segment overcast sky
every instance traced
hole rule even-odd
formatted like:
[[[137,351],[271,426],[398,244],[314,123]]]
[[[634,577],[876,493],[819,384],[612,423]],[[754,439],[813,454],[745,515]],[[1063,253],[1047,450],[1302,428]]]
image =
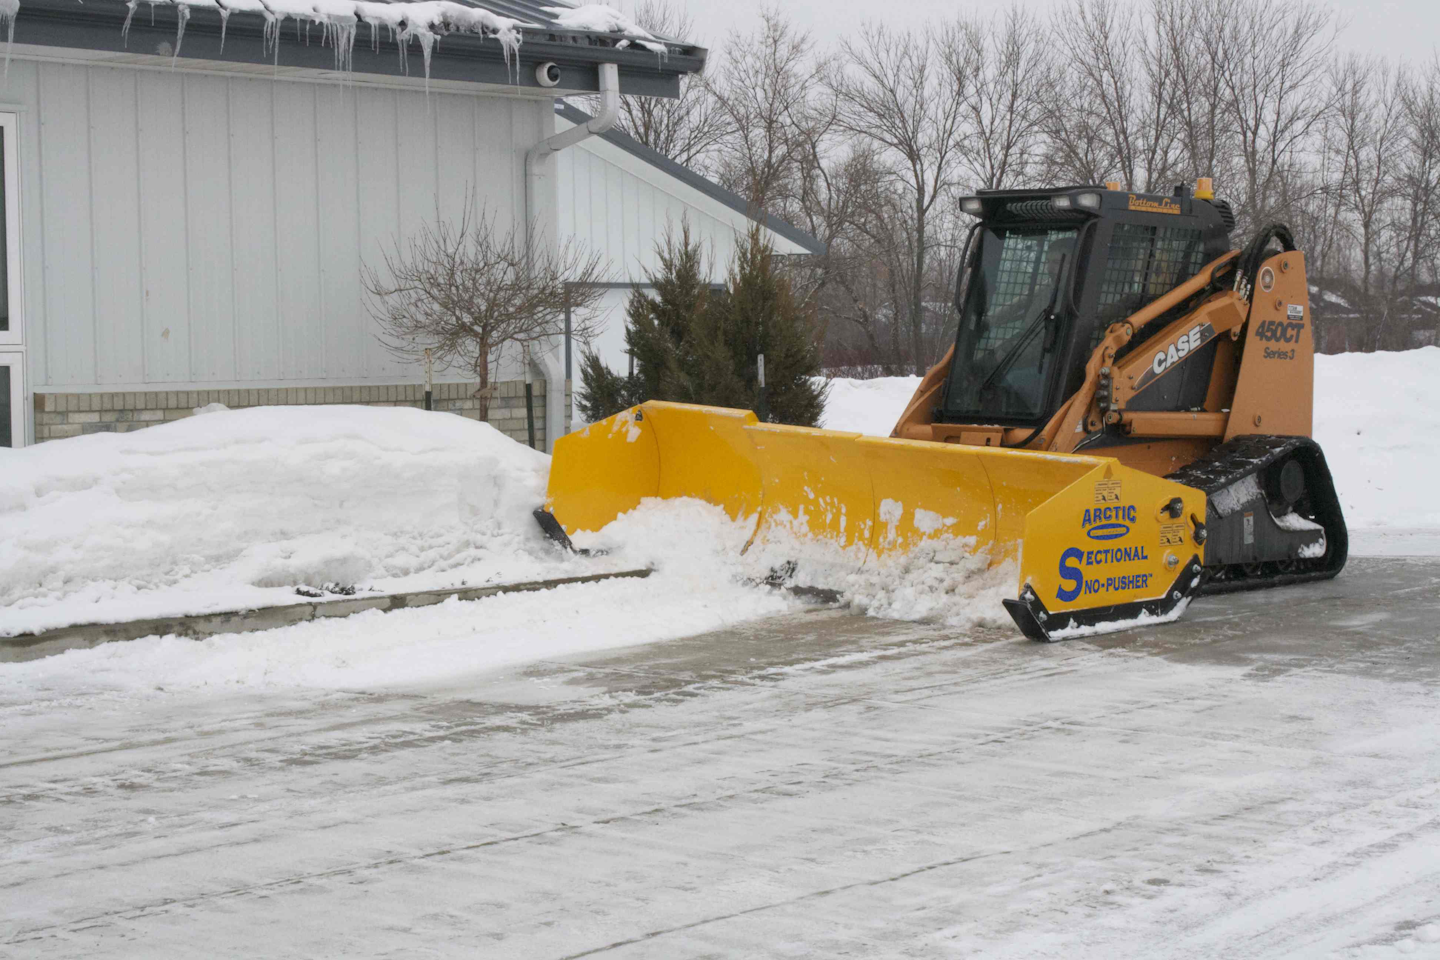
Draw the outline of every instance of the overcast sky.
[[[1340,41],[1347,50],[1387,57],[1399,57],[1418,63],[1434,56],[1440,36],[1440,4],[1435,0],[1334,0],[1329,4],[1347,23]],[[968,0],[890,0],[880,3],[870,0],[786,0],[778,4],[796,23],[811,31],[822,42],[832,41],[882,10],[887,21],[898,26],[912,26],[954,15],[956,11],[994,10],[1001,4]],[[669,0],[690,12],[697,26],[696,37],[687,38],[715,47],[731,29],[753,30],[763,0]],[[1286,4],[1273,0],[1253,6],[1258,16],[1283,16]],[[1024,6],[1042,14],[1049,11],[1056,0],[1017,0]]]

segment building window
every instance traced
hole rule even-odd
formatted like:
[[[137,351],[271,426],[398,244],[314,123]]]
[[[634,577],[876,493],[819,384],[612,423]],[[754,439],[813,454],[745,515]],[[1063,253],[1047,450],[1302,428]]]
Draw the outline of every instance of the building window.
[[[20,312],[19,265],[20,261],[18,191],[19,180],[16,141],[17,120],[15,114],[0,114],[0,183],[4,184],[0,192],[0,345],[22,347],[24,341]]]
[[[18,353],[0,353],[0,448],[23,446],[25,435],[23,413],[25,407],[22,386],[24,378],[23,357]]]

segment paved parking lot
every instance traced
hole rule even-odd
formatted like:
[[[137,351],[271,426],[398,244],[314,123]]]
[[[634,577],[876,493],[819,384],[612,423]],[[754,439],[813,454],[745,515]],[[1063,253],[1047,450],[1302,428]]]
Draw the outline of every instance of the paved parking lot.
[[[1199,601],[1179,625],[1049,646],[1001,631],[967,633],[820,610],[690,639],[535,664],[453,686],[377,693],[189,696],[138,704],[103,698],[6,708],[0,759],[0,955],[18,957],[739,957],[1211,957],[1440,956],[1440,561],[1357,559],[1337,582]]]

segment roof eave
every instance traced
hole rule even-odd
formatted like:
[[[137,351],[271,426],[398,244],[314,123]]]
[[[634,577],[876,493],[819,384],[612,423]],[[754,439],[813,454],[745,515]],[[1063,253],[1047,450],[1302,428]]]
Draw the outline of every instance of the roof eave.
[[[664,57],[645,50],[598,45],[547,29],[526,29],[516,58],[506,62],[505,51],[497,39],[462,33],[446,35],[434,46],[430,78],[504,85],[541,96],[598,91],[598,74],[591,68],[603,62],[619,65],[622,92],[629,95],[677,97],[681,75],[703,71],[706,51],[696,46]],[[123,32],[127,11],[124,3],[95,2],[82,4],[76,0],[25,0],[15,21],[14,43],[122,54],[172,55],[179,28],[178,8],[169,4],[136,11],[127,35]],[[336,71],[335,49],[322,45],[318,31],[312,31],[308,40],[295,38],[289,23],[277,46],[266,50],[263,17],[232,12],[221,43],[222,22],[217,10],[192,6],[178,56],[179,60],[268,65]],[[353,49],[352,72],[396,77],[425,75],[419,45],[409,45],[402,56],[401,47],[382,29],[373,39],[363,25]],[[548,60],[572,71],[556,90],[539,86],[534,67]]]

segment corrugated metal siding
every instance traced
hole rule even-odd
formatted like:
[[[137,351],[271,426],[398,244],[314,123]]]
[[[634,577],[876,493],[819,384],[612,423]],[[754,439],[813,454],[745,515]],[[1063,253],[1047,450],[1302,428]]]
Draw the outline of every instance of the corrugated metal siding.
[[[362,261],[374,263],[395,236],[471,199],[490,207],[504,227],[520,221],[523,149],[551,126],[549,102],[282,81],[16,60],[0,99],[21,105],[23,209],[27,283],[27,334],[33,390],[270,381],[354,382],[414,377],[415,369],[391,357],[373,337],[357,283]]]
[[[644,282],[648,272],[657,268],[656,244],[688,222],[692,237],[701,243],[708,253],[711,281],[723,282],[737,245],[752,223],[744,216],[608,142],[596,137],[558,155],[559,234],[571,234],[591,248],[604,251],[611,261],[613,279],[623,282]],[[589,347],[615,372],[628,370],[624,331],[628,290],[609,291],[592,316],[599,333]],[[780,253],[804,253],[803,248],[769,230],[766,235]],[[557,119],[558,130],[572,126],[567,120]]]
[[[689,224],[692,237],[699,240],[710,254],[712,281],[723,281],[737,243],[752,223],[742,214],[718,202],[604,140],[592,138],[558,155],[559,234],[573,235],[592,249],[602,250],[609,256],[618,281],[640,281],[658,265],[654,247],[670,231],[678,231],[682,222]],[[805,253],[803,249],[780,235],[766,231],[778,253]],[[558,130],[571,127],[570,122],[557,118]]]

